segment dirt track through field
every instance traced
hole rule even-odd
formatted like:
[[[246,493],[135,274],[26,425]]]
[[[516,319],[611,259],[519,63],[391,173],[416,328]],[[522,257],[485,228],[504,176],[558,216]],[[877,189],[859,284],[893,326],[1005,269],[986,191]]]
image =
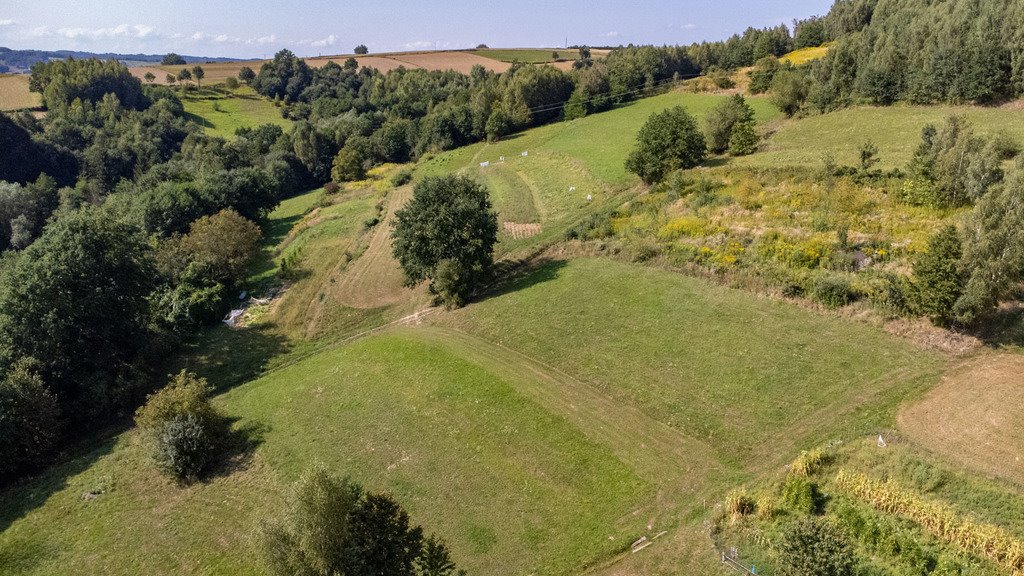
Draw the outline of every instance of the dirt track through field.
[[[1024,356],[1004,353],[991,353],[977,357],[950,371],[940,384],[919,401],[900,410],[898,418],[900,428],[914,441],[956,462],[960,462],[983,473],[1024,485]]]
[[[388,194],[386,216],[374,229],[365,252],[346,269],[332,288],[332,294],[336,300],[347,306],[364,309],[392,305],[409,297],[409,290],[403,286],[403,277],[399,264],[392,254],[391,243],[391,224],[395,213],[411,196],[411,186],[405,186],[394,190]]]

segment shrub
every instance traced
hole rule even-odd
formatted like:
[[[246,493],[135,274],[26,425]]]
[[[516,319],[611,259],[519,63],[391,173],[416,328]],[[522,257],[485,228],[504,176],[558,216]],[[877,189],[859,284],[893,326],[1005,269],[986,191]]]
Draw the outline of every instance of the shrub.
[[[856,565],[855,558],[844,531],[833,523],[824,518],[802,518],[787,526],[782,535],[779,545],[781,573],[786,576],[852,576]]]
[[[161,469],[180,481],[194,480],[211,461],[218,447],[217,442],[226,432],[226,419],[208,402],[212,390],[205,380],[183,370],[171,380],[166,387],[149,396],[145,405],[137,410],[135,420],[137,425],[149,439],[153,459]]]
[[[330,181],[323,186],[323,190],[326,194],[330,195],[337,194],[341,189],[340,185],[336,182]]]
[[[211,433],[196,414],[184,413],[176,416],[164,424],[156,439],[153,456],[157,465],[161,470],[175,478],[184,481],[194,480],[206,468],[214,454],[214,443]]]
[[[230,90],[234,90],[239,88],[240,84],[238,79],[234,77],[228,77],[225,81],[225,86]]]
[[[812,296],[815,300],[829,308],[839,308],[848,305],[856,298],[849,281],[844,278],[833,276],[825,276],[815,281],[813,287]]]
[[[1014,158],[1020,154],[1022,149],[1020,144],[1017,139],[1004,129],[1000,129],[992,138],[992,146],[995,153],[1000,160],[1009,160]]]
[[[23,360],[18,362],[0,382],[0,482],[9,480],[44,463],[51,453],[57,439],[59,430],[57,401],[35,373],[32,361]]]
[[[403,169],[398,172],[392,176],[391,181],[392,186],[397,187],[405,185],[412,181],[413,175],[413,169]]]
[[[821,503],[821,496],[815,483],[809,481],[804,477],[795,475],[791,475],[787,477],[782,489],[782,495],[783,503],[792,510],[806,514],[813,514],[817,512]]]

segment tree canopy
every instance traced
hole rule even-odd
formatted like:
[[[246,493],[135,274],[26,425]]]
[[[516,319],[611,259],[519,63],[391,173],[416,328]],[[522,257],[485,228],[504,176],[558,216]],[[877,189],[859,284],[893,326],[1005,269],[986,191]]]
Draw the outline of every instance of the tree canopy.
[[[694,119],[683,106],[678,106],[653,114],[640,129],[635,147],[626,160],[626,168],[640,177],[647,184],[659,182],[672,171],[695,167],[705,160],[707,152],[704,136],[698,128]]]
[[[461,306],[491,273],[493,246],[497,239],[497,217],[493,210],[487,188],[464,176],[427,177],[414,186],[413,198],[396,213],[393,232],[393,251],[403,270],[407,285],[414,285],[424,280],[431,279],[431,290],[450,306]]]

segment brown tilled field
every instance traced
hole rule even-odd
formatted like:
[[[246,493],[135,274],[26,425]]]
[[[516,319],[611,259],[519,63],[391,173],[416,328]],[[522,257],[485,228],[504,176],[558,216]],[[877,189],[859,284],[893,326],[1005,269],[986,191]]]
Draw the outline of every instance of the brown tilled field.
[[[361,56],[346,55],[326,56],[304,59],[311,67],[321,67],[332,61],[342,66],[348,58],[355,58],[361,66],[374,68],[384,72],[403,67],[408,69],[453,70],[465,74],[469,74],[473,66],[478,64],[491,71],[498,72],[508,71],[511,64],[464,51],[442,51],[440,52],[403,52]],[[201,64],[206,74],[203,83],[217,84],[224,81],[229,77],[235,77],[243,66],[248,66],[257,72],[264,61],[245,61],[211,64]],[[168,73],[176,75],[184,66],[149,66],[132,68],[132,74],[141,79],[148,72],[152,72],[156,77],[155,84],[167,84],[166,77]],[[571,69],[573,62],[566,61],[547,64],[566,71]]]
[[[1024,485],[1024,404],[1024,356],[1006,353],[991,353],[982,355],[951,371],[940,384],[919,401],[902,409],[898,418],[900,428],[915,442],[956,462],[960,462],[983,473]]]

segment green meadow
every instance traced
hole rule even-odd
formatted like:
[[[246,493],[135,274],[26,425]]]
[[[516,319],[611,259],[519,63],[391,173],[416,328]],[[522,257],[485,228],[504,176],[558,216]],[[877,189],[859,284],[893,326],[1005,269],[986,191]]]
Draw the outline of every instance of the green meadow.
[[[186,113],[209,134],[229,139],[233,138],[238,128],[252,128],[265,124],[275,124],[287,130],[292,122],[282,117],[279,108],[246,86],[233,91],[223,88],[207,88],[182,95],[182,102]]]

